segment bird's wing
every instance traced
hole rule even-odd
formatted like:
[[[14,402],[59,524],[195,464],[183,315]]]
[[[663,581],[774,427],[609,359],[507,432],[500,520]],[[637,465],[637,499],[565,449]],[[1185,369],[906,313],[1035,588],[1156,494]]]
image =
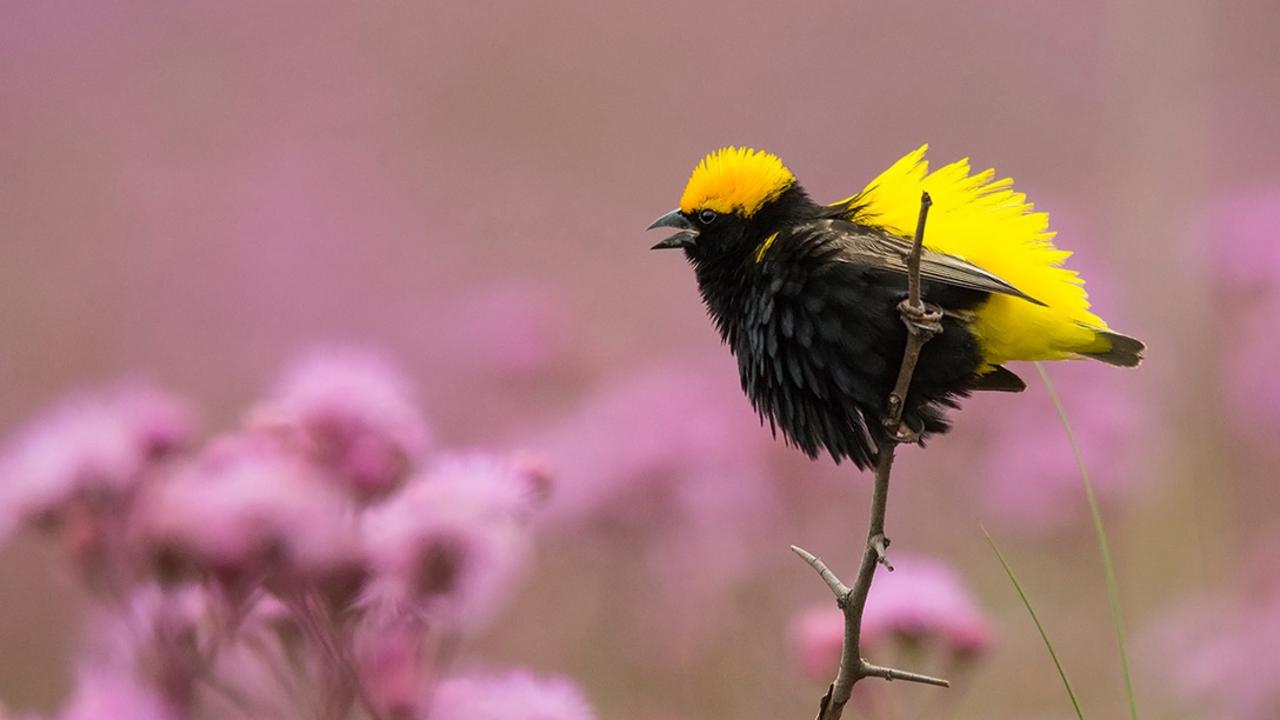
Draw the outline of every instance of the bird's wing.
[[[814,223],[813,231],[834,238],[841,248],[840,258],[846,262],[904,274],[908,272],[907,261],[912,249],[912,241],[872,228],[841,220],[822,220]],[[1017,297],[1038,305],[1044,305],[999,277],[960,258],[926,248],[921,253],[920,271],[923,279],[959,287]]]

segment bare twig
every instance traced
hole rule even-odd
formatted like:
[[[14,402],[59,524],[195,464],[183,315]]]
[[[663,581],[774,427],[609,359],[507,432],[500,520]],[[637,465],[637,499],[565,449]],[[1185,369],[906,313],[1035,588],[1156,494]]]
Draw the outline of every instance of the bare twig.
[[[932,204],[932,198],[925,191],[922,195],[916,230],[913,240],[912,254],[908,257],[908,300],[911,306],[922,309],[920,271],[920,260],[923,248],[924,231],[928,213]]]
[[[841,659],[836,678],[821,701],[816,720],[839,720],[857,682],[865,677],[878,677],[887,680],[901,680],[949,688],[946,680],[925,675],[871,664],[861,657],[860,645],[862,618],[877,565],[882,564],[892,572],[886,553],[890,542],[884,531],[888,488],[897,443],[916,441],[919,431],[903,424],[903,414],[910,385],[922,346],[942,330],[940,313],[924,305],[921,297],[920,264],[925,226],[932,201],[928,194],[924,192],[911,254],[908,258],[908,297],[899,306],[899,312],[908,331],[904,354],[895,386],[888,399],[884,433],[877,433],[877,459],[867,539],[855,583],[847,587],[821,559],[798,547],[791,548],[815,569],[833,592],[844,615],[845,627]]]

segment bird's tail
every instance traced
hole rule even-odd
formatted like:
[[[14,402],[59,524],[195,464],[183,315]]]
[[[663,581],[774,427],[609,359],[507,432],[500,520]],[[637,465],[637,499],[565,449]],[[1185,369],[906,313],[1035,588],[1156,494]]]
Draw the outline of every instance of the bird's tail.
[[[1145,344],[1134,338],[1108,330],[1095,329],[1095,333],[1093,341],[1089,346],[1080,350],[1080,354],[1112,365],[1124,367],[1137,367],[1142,361]]]

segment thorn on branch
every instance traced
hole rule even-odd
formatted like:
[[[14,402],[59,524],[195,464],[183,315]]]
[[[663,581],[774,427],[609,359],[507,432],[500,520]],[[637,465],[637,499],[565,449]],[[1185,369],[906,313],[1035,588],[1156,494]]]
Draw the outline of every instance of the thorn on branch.
[[[894,567],[889,561],[887,555],[887,550],[891,542],[889,538],[882,533],[877,533],[871,537],[869,542],[877,557],[877,561],[882,565],[890,572],[894,572]]]
[[[844,598],[849,595],[850,590],[826,564],[816,556],[802,548],[792,545],[791,550],[797,555],[806,561],[821,577],[838,599]]]
[[[866,677],[879,677],[887,681],[900,680],[930,685],[940,687],[949,688],[951,684],[947,680],[923,674],[900,670],[893,668],[879,666],[863,661],[861,668],[862,675]]]

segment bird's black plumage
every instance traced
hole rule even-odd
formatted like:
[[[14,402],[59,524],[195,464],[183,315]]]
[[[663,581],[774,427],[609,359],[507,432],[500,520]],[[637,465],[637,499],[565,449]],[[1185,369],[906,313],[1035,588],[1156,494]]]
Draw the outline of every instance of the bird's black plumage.
[[[882,437],[886,402],[897,374],[908,335],[896,308],[907,292],[906,275],[886,267],[887,263],[859,262],[854,247],[902,246],[902,240],[873,225],[854,223],[848,206],[822,206],[811,201],[800,185],[792,185],[749,217],[736,214],[685,218],[698,233],[681,244],[695,270],[700,293],[720,334],[738,360],[742,387],[762,419],[813,458],[824,450],[838,462],[847,457],[862,469],[874,463],[877,440]],[[982,362],[977,341],[968,328],[967,315],[990,297],[990,292],[927,279],[922,286],[925,302],[944,309],[943,332],[924,346],[905,405],[904,421],[923,438],[949,428],[942,412],[973,389],[1015,389],[1017,378],[1006,372],[988,388],[976,376]]]

